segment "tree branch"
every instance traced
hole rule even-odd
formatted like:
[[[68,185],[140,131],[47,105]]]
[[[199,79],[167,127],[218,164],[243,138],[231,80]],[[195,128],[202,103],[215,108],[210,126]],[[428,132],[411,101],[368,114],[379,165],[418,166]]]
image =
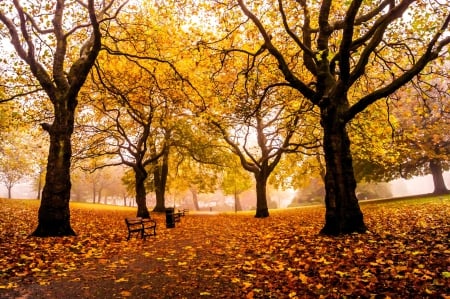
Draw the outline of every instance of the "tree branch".
[[[238,0],[238,4],[245,15],[250,18],[255,25],[262,36],[264,40],[266,49],[273,55],[278,62],[278,66],[285,78],[291,85],[294,88],[298,90],[309,100],[314,101],[315,92],[310,88],[303,82],[296,77],[294,73],[290,70],[289,66],[281,52],[274,46],[269,35],[260,21],[247,7],[244,3],[244,0]]]
[[[449,27],[450,19],[450,15],[448,15],[440,28],[428,45],[427,49],[425,52],[409,70],[404,72],[403,74],[395,79],[389,84],[382,88],[362,98],[349,109],[344,118],[348,122],[370,105],[376,101],[391,94],[411,80],[422,71],[429,62],[437,58],[444,47],[450,44],[450,37],[446,37],[439,42],[438,41],[441,36],[445,33],[445,29]]]

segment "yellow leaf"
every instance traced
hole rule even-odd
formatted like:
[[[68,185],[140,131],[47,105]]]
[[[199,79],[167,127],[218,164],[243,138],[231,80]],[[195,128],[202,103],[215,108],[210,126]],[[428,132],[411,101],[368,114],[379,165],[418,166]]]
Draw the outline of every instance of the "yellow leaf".
[[[44,285],[42,286],[49,285],[50,285],[50,282],[48,281],[41,281],[40,280],[39,285]]]
[[[21,254],[20,257],[22,259],[27,260],[31,260],[34,258],[24,255],[26,254]]]
[[[416,268],[413,270],[414,275],[415,274],[422,274],[422,271]]]
[[[252,283],[245,281],[243,282],[244,288],[248,288],[252,286]]]
[[[120,278],[116,280],[115,279],[115,283],[124,282],[128,282],[128,278]]]
[[[427,287],[425,290],[425,292],[429,295],[431,295],[435,293],[433,291],[428,289]]]
[[[339,275],[341,277],[343,277],[347,275],[347,273],[340,271],[336,271],[335,273]]]
[[[302,273],[300,273],[299,276],[300,281],[304,284],[307,284],[308,280],[308,277]]]
[[[18,285],[15,283],[10,283],[12,282],[8,283],[7,285],[0,285],[0,289],[9,289],[16,288]]]
[[[124,290],[123,292],[122,290],[121,294],[120,292],[121,296],[126,297],[131,297],[132,295],[133,294],[129,291]]]

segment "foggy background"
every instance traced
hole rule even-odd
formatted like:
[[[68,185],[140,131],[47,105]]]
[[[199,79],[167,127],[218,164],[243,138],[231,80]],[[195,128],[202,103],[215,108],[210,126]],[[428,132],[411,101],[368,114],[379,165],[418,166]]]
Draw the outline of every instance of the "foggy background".
[[[426,176],[417,177],[407,180],[403,179],[399,179],[389,182],[389,184],[391,191],[393,197],[399,197],[413,195],[427,194],[433,192],[434,188],[431,174]],[[12,198],[21,199],[37,199],[37,191],[33,190],[32,184],[28,182],[23,182],[14,186],[12,190]],[[283,192],[287,198],[282,198],[279,206],[282,208],[287,207],[291,202],[296,192],[292,191],[290,192]],[[7,198],[8,195],[6,187],[0,184],[0,198]],[[447,188],[450,188],[450,172],[444,172],[444,178]],[[270,191],[268,191],[269,195]]]

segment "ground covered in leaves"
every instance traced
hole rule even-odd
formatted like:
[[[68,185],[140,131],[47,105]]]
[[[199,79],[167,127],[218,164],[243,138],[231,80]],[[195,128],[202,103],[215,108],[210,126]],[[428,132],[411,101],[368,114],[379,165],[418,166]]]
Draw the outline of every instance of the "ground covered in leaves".
[[[153,215],[158,224],[156,237],[151,237],[144,241],[136,238],[126,241],[126,228],[123,217],[134,215],[135,209],[76,204],[71,204],[72,226],[79,236],[59,238],[41,238],[27,237],[36,228],[38,201],[0,200],[0,298],[241,298],[340,298],[344,297],[379,298],[450,298],[450,196],[437,198],[362,205],[366,223],[371,231],[366,234],[356,234],[332,238],[318,235],[324,219],[324,209],[319,207],[299,208],[272,212],[268,219],[256,219],[250,214],[231,214],[203,215],[192,213],[183,218],[176,228],[166,229],[164,215]]]

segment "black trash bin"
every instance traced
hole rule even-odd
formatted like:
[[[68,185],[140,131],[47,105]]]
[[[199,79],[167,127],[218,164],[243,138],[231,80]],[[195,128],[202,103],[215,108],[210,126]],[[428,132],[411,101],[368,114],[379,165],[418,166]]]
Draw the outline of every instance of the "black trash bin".
[[[174,228],[175,226],[174,208],[167,208],[165,209],[166,215],[166,227],[169,228]]]

